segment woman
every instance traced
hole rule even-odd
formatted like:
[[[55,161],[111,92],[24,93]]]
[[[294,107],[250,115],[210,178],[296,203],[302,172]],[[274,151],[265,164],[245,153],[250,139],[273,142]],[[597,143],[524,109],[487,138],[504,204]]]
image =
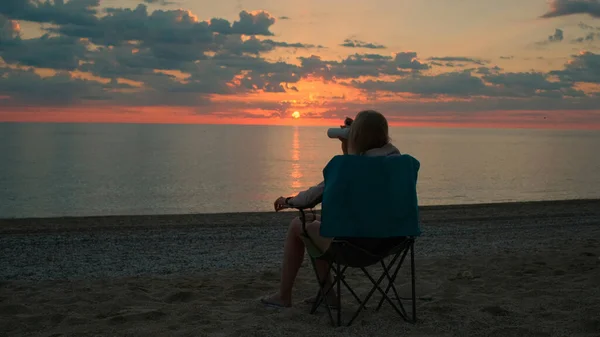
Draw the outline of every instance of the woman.
[[[375,111],[367,110],[359,113],[351,125],[348,140],[341,139],[343,154],[374,156],[400,155],[399,150],[390,143],[387,121],[383,115]],[[262,304],[279,307],[292,307],[292,288],[299,269],[304,259],[305,246],[301,238],[303,232],[301,221],[297,216],[289,225],[284,247],[284,255],[279,293],[261,299]],[[312,208],[322,200],[324,188],[324,182],[305,190],[294,197],[285,198],[280,196],[274,203],[275,210],[279,211],[286,208]],[[328,238],[320,236],[320,218],[317,214],[315,218],[307,219],[306,229],[313,242],[323,251],[327,250],[333,238]],[[321,278],[326,277],[329,267],[326,262],[317,259],[317,269]],[[336,294],[330,290],[330,303],[336,303]]]

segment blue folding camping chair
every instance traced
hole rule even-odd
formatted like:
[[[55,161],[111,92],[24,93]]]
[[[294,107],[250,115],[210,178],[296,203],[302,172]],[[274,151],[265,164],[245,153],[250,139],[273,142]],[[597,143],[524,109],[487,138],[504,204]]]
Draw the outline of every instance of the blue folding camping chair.
[[[402,155],[383,157],[373,157],[346,155],[334,157],[323,170],[325,188],[322,203],[320,235],[334,239],[327,251],[321,251],[312,241],[305,228],[306,222],[306,210],[299,209],[304,231],[303,238],[319,284],[317,298],[311,309],[311,314],[315,313],[319,306],[325,305],[332,324],[340,326],[342,321],[341,284],[347,288],[359,305],[347,325],[350,326],[358,316],[377,290],[382,296],[375,310],[380,309],[384,301],[390,304],[395,311],[406,321],[413,323],[417,321],[416,306],[414,249],[415,238],[421,235],[416,187],[420,162],[409,155]],[[399,295],[394,283],[409,252],[410,260],[412,295],[412,314],[410,319]],[[348,268],[359,268],[372,284],[372,288],[362,300],[346,281],[345,274]],[[316,259],[327,261],[329,265],[329,275],[320,280],[315,263]],[[333,306],[326,300],[328,294],[335,286],[337,290],[337,318],[335,322],[332,313]],[[383,268],[381,274],[376,280],[366,268],[378,264]],[[334,278],[330,286],[326,288],[327,280],[331,274]],[[388,281],[385,290],[382,284],[383,280]]]

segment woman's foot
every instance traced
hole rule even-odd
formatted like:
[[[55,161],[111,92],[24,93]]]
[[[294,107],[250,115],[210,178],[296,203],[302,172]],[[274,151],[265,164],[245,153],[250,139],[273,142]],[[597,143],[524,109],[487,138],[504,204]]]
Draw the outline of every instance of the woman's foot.
[[[280,295],[278,293],[268,296],[266,296],[260,299],[260,302],[264,305],[277,308],[287,308],[292,306],[291,301],[291,300],[287,301],[282,299]]]

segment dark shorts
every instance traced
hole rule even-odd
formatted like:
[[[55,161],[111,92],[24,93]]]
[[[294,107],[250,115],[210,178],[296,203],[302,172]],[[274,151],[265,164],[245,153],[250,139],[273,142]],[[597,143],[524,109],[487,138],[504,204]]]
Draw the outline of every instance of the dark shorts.
[[[390,250],[394,248],[406,240],[406,237],[392,237],[388,238],[335,238],[337,239],[346,241],[371,253],[375,255],[382,255],[387,254]]]

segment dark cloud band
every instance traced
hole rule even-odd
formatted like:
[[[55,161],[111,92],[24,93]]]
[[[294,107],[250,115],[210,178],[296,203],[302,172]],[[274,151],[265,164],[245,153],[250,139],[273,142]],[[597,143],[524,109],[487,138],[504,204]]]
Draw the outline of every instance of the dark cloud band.
[[[577,83],[600,83],[600,55],[589,52],[576,55],[560,70],[547,73],[536,72],[506,73],[486,60],[464,56],[431,57],[424,61],[414,52],[400,52],[384,55],[373,52],[386,46],[357,40],[346,40],[347,47],[372,49],[372,53],[354,53],[337,60],[326,59],[318,55],[305,54],[292,60],[275,57],[271,53],[278,49],[314,51],[322,47],[306,43],[282,41],[275,37],[271,29],[276,22],[276,18],[266,11],[241,11],[238,18],[232,21],[221,18],[200,19],[188,10],[150,10],[143,3],[135,8],[109,8],[101,10],[97,0],[45,1],[1,0],[0,7],[0,93],[4,105],[69,105],[89,102],[128,105],[179,105],[184,106],[209,105],[212,95],[236,95],[257,92],[277,93],[298,92],[301,79],[318,79],[359,90],[370,98],[383,97],[390,100],[407,94],[414,99],[445,98],[435,103],[442,110],[453,100],[474,100],[491,103],[486,109],[495,109],[492,103],[500,100],[513,109],[528,107],[534,102],[542,106],[550,100],[562,99],[576,108],[593,106],[577,104],[577,100],[589,102],[600,99],[597,94],[582,92]],[[18,20],[48,23],[42,36],[23,39]],[[547,41],[558,42],[565,38],[559,29]],[[453,71],[438,74],[434,65],[451,67]],[[330,98],[338,104],[350,104],[344,96],[343,100]],[[276,115],[282,115],[281,107],[269,108]],[[153,5],[166,4],[165,0],[152,0]],[[274,103],[261,102],[265,109]],[[320,105],[332,104],[325,99]],[[39,69],[46,69],[43,77]],[[586,27],[589,33],[597,33]]]

